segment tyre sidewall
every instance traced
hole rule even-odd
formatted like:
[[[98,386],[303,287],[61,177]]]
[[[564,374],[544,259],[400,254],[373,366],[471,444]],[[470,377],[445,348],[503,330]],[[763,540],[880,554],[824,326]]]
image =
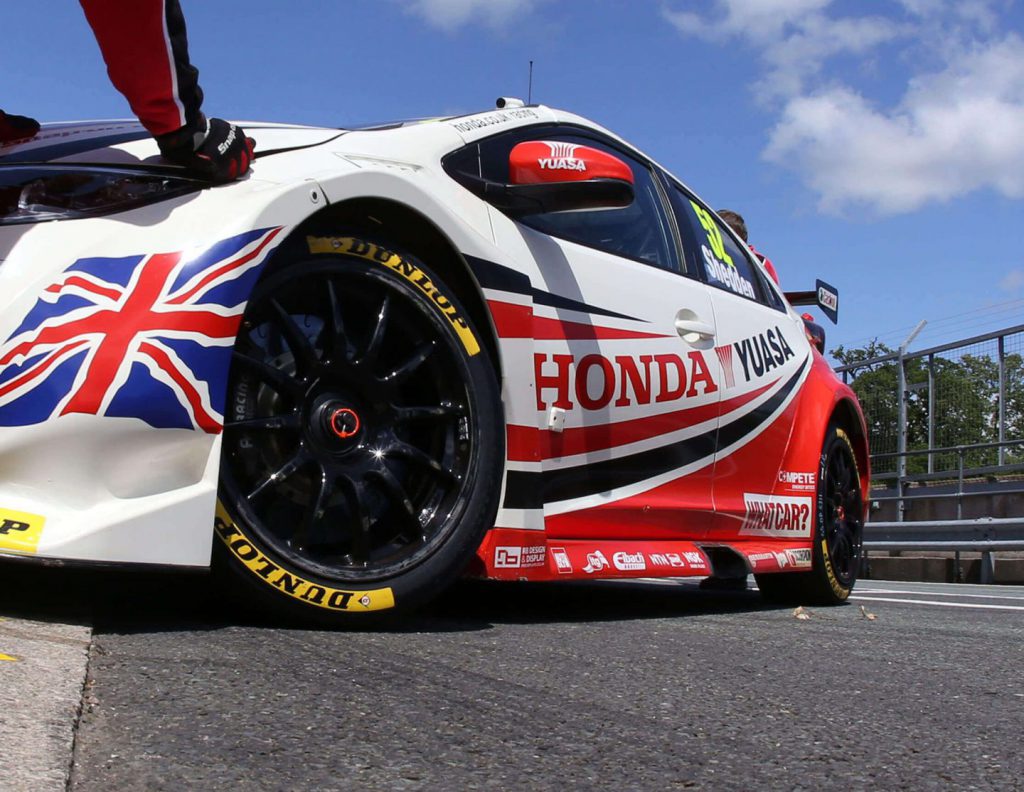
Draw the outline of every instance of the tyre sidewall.
[[[848,599],[856,581],[856,566],[848,586],[837,577],[829,552],[829,520],[830,512],[827,500],[828,461],[835,447],[845,448],[849,454],[859,486],[860,478],[853,446],[847,433],[843,429],[831,424],[827,430],[819,462],[818,485],[816,494],[814,559],[815,571],[819,574],[822,587],[837,603]]]

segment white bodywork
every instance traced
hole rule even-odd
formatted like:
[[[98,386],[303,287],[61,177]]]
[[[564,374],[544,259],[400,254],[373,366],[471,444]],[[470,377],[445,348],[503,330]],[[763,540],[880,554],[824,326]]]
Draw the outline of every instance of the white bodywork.
[[[542,244],[451,179],[441,167],[441,157],[471,141],[517,126],[558,121],[594,126],[576,116],[530,106],[362,132],[259,124],[245,125],[261,152],[306,146],[257,159],[247,179],[123,213],[99,218],[0,226],[0,341],[11,338],[47,287],[74,262],[88,257],[120,257],[203,250],[217,242],[254,229],[281,228],[281,232],[260,255],[264,261],[297,225],[329,205],[360,197],[385,197],[426,216],[463,256],[480,258],[516,270],[544,289],[565,291],[574,285],[571,269],[559,283],[536,267],[530,245]],[[34,518],[29,544],[18,544],[13,534],[0,534],[0,552],[77,561],[144,563],[201,567],[209,564],[218,481],[220,434],[197,429],[155,428],[135,418],[105,416],[62,414],[32,425],[0,427],[0,519]],[[673,326],[678,301],[671,288],[689,288],[702,320],[714,325],[716,309],[703,287],[652,269],[637,265],[638,281],[631,287],[597,275],[613,256],[585,250],[594,278],[578,287],[588,303],[631,306],[633,316],[655,313],[665,329],[664,349],[680,347]],[[509,389],[508,383],[533,377],[533,344],[526,338],[501,342],[506,422],[546,429],[547,414],[538,414],[531,388]],[[147,138],[53,159],[57,162],[126,164],[157,161],[156,145]],[[29,156],[34,148],[137,128],[127,121],[103,127],[47,126],[40,141],[0,151],[0,166],[11,151]],[[496,525],[524,529],[543,529],[545,512],[539,509],[501,509]],[[806,347],[799,318],[792,312],[776,317],[793,347]],[[584,419],[580,410],[565,416],[568,428],[581,426]],[[554,514],[587,504],[552,503],[547,510]],[[522,470],[540,470],[542,462],[509,463]],[[519,298],[491,291],[484,297],[515,302]],[[615,342],[602,342],[606,354],[615,356]],[[573,461],[555,459],[544,463],[550,468]]]

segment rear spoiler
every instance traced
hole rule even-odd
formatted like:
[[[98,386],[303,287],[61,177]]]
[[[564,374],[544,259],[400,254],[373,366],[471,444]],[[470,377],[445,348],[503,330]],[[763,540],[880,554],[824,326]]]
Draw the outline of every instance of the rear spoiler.
[[[832,286],[819,279],[816,283],[816,291],[785,292],[786,299],[792,306],[817,305],[822,311],[833,323],[837,325],[839,300],[838,290]]]

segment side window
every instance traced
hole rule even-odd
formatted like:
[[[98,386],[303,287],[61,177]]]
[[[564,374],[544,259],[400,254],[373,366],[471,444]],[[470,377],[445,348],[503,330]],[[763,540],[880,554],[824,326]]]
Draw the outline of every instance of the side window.
[[[712,213],[675,185],[669,195],[680,226],[691,230],[699,253],[697,266],[702,268],[710,285],[759,302],[766,302],[763,284],[750,253],[737,244]]]
[[[483,141],[478,146],[445,161],[446,167],[454,170],[479,168],[479,175],[486,179],[505,183],[509,180],[508,160],[512,147],[526,140],[548,140],[586,145],[612,154],[627,163],[634,173],[635,201],[626,208],[555,213],[524,217],[522,223],[543,233],[672,271],[679,272],[680,268],[675,258],[672,234],[655,179],[648,166],[622,150],[585,135],[567,134],[564,128],[520,130]]]

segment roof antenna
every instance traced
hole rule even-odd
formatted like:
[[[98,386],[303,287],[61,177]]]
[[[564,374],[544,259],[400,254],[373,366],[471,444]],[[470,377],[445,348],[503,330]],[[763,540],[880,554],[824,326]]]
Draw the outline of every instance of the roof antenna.
[[[532,104],[532,87],[533,67],[534,61],[530,59],[529,64],[529,74],[528,93],[528,97],[527,104],[530,105]]]

